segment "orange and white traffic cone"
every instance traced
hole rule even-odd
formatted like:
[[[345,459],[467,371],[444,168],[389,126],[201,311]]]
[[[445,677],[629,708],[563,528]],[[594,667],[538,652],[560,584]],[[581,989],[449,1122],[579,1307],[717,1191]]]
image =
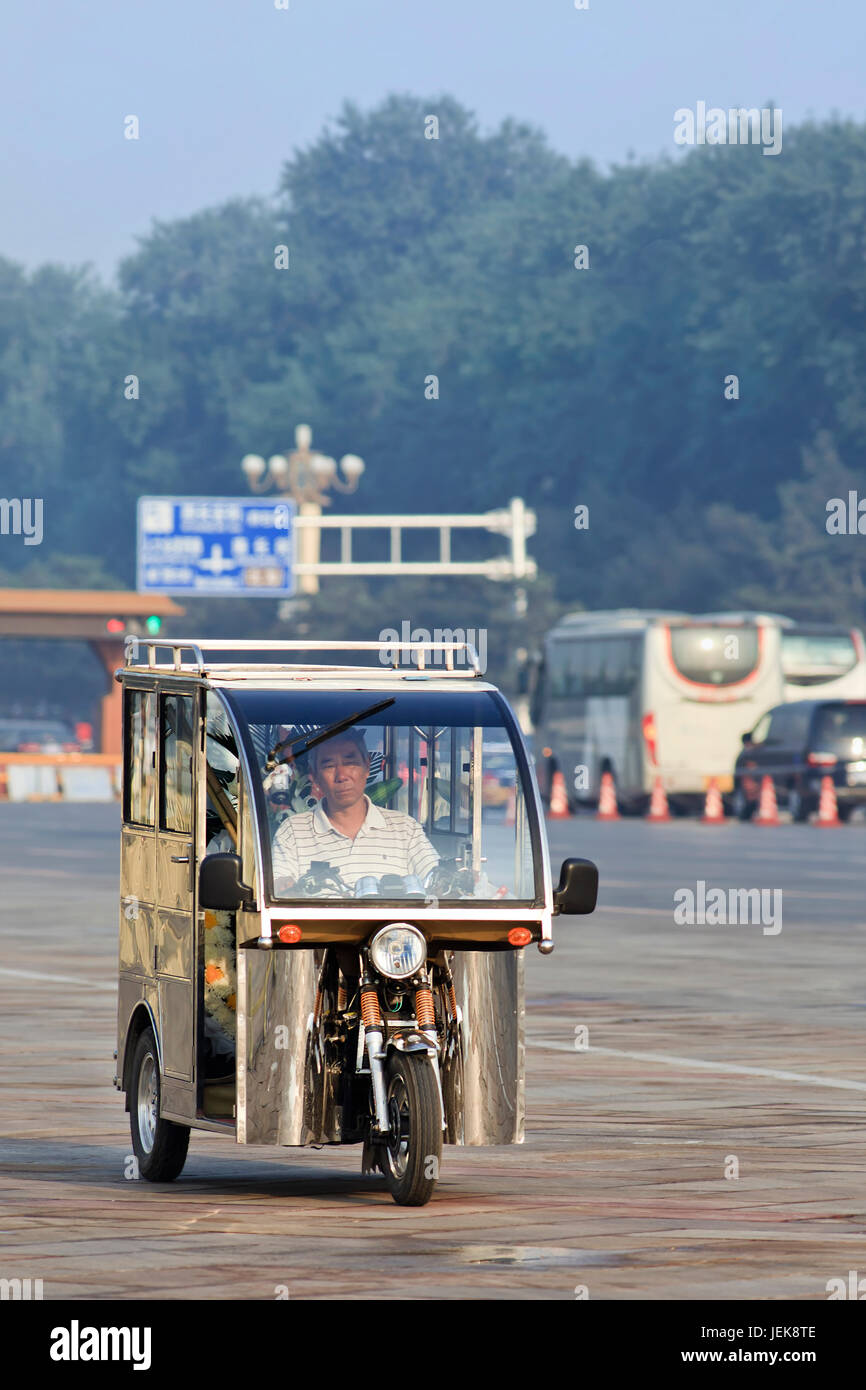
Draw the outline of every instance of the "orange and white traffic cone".
[[[562,771],[556,771],[553,775],[551,788],[550,803],[548,811],[548,819],[557,819],[570,818],[570,814],[564,777]]]
[[[824,775],[822,779],[818,814],[816,823],[821,826],[828,827],[837,826],[841,824],[838,814],[838,805],[833,778],[829,775]]]
[[[704,813],[702,817],[702,823],[714,825],[723,824],[725,820],[723,799],[719,788],[717,779],[714,777],[709,780],[705,801]]]
[[[773,779],[768,775],[764,775],[761,782],[761,786],[758,811],[752,822],[757,825],[775,826],[780,824],[778,813],[777,801]]]
[[[598,807],[596,819],[602,821],[610,821],[620,819],[617,803],[615,784],[612,773],[608,771],[602,774],[601,778]]]
[[[671,820],[668,802],[661,777],[657,775],[655,779],[647,817],[647,822],[658,823],[667,822]]]

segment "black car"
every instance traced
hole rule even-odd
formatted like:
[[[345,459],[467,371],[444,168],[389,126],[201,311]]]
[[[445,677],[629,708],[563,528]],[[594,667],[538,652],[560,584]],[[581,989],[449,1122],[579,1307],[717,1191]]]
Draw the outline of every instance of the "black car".
[[[768,710],[749,733],[743,735],[743,747],[735,763],[732,809],[741,821],[750,819],[758,804],[763,776],[772,777],[778,803],[787,807],[795,821],[805,821],[818,806],[823,777],[833,777],[840,820],[846,820],[856,805],[866,805],[866,700],[823,700],[791,701]]]

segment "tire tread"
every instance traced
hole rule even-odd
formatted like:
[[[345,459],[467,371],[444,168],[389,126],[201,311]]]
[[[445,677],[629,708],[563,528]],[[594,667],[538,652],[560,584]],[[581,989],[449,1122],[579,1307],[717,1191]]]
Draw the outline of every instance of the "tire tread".
[[[388,1071],[389,1079],[398,1068],[405,1079],[413,1125],[413,1142],[410,1142],[407,1170],[403,1178],[398,1179],[391,1172],[387,1157],[383,1155],[383,1165],[387,1184],[393,1198],[399,1205],[417,1206],[426,1204],[431,1198],[437,1179],[428,1177],[425,1171],[427,1160],[435,1157],[437,1176],[442,1150],[441,1111],[437,1084],[429,1059],[419,1054],[394,1052],[389,1060]]]
[[[155,1059],[159,1076],[158,1052],[152,1028],[145,1028],[138,1038],[133,1056],[128,1096],[132,1144],[141,1176],[152,1182],[170,1182],[177,1178],[184,1167],[190,1139],[190,1128],[161,1118],[157,1122],[155,1139],[153,1149],[147,1154],[143,1148],[138,1130],[137,1113],[138,1077],[145,1057],[150,1051]],[[161,1095],[161,1079],[159,1085]]]

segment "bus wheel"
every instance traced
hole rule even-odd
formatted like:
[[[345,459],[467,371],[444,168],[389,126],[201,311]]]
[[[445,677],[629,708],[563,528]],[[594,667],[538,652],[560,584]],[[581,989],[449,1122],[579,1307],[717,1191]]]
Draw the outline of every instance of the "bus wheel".
[[[751,820],[756,808],[755,803],[746,797],[742,784],[737,784],[731,798],[731,807],[733,815],[740,821],[745,822]]]
[[[173,1181],[180,1173],[185,1163],[190,1137],[190,1128],[160,1118],[160,1078],[157,1048],[152,1030],[147,1027],[139,1037],[133,1057],[128,1098],[132,1144],[141,1177],[153,1182]]]

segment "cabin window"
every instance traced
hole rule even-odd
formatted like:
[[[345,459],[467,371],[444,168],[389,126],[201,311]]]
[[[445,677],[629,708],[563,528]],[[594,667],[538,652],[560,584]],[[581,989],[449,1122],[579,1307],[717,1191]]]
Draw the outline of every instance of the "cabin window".
[[[155,729],[155,694],[150,691],[128,689],[126,693],[126,707],[124,753],[124,822],[152,828],[155,823],[156,742]]]
[[[162,780],[161,811],[161,829],[187,834],[192,834],[192,773],[194,722],[194,697],[171,694],[161,696]]]
[[[235,738],[224,706],[218,697],[209,691],[206,698],[206,776],[207,786],[205,839],[206,853],[237,853],[239,842],[238,830],[239,762]]]

